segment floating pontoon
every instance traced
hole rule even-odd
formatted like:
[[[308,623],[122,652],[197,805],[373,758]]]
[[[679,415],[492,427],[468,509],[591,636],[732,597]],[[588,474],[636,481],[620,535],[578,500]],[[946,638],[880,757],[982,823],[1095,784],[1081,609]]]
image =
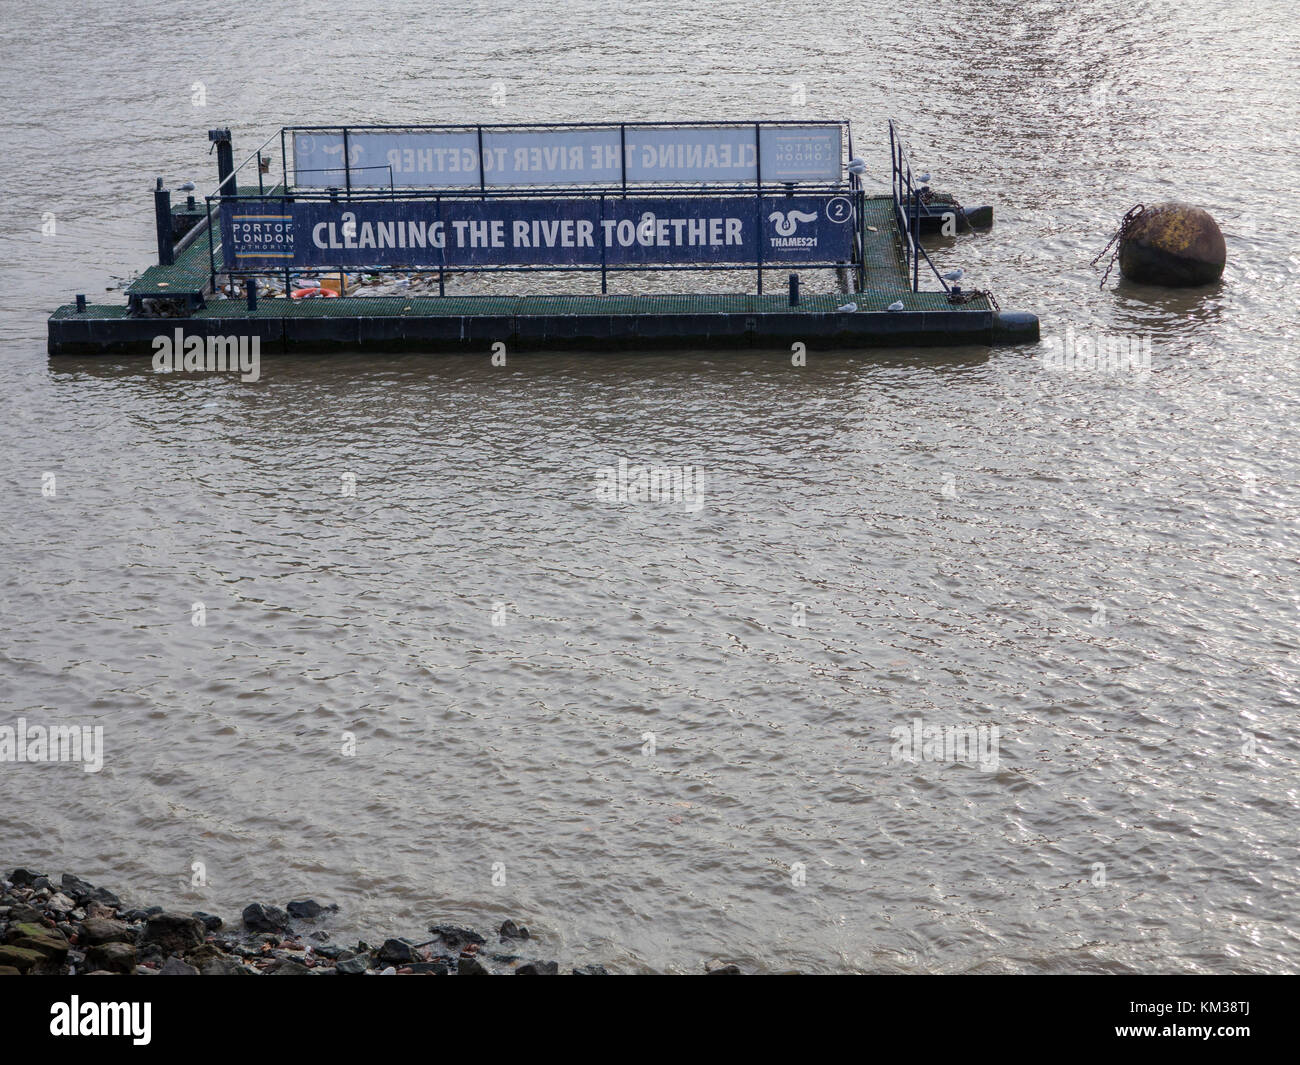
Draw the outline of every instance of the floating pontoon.
[[[907,150],[890,122],[891,189],[869,195],[862,180],[867,165],[853,155],[850,124],[757,122],[283,128],[236,169],[228,130],[209,131],[218,153],[219,184],[213,195],[174,208],[160,178],[155,194],[159,261],[128,286],[125,306],[78,302],[58,308],[48,321],[50,355],[149,354],[157,338],[180,327],[188,337],[258,338],[262,351],[488,351],[501,342],[512,352],[533,349],[770,348],[801,342],[813,349],[1009,343],[1038,340],[1038,320],[1031,314],[1002,312],[987,292],[964,291],[939,275],[920,240],[923,231],[991,225],[991,208],[969,209],[915,181]],[[756,283],[748,293],[618,295],[607,292],[613,273],[679,270],[750,271]],[[599,275],[601,292],[577,295],[480,295],[448,292],[462,276],[544,271]],[[437,294],[290,299],[310,279],[349,273],[414,275],[437,280]],[[837,292],[801,293],[800,274],[832,271]],[[270,181],[273,141],[280,142],[280,180]]]

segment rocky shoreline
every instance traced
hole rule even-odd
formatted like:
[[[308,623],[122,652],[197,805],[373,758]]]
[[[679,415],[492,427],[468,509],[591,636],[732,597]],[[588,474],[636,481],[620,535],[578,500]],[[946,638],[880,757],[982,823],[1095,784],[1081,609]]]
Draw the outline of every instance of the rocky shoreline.
[[[508,920],[492,934],[445,924],[430,925],[428,939],[387,938],[377,946],[361,941],[350,947],[334,943],[327,927],[329,916],[338,909],[309,899],[291,901],[284,907],[252,902],[231,927],[218,916],[201,912],[183,913],[126,906],[113,892],[65,872],[59,879],[19,867],[0,882],[0,975],[498,975],[559,975],[558,962],[541,959],[528,929]],[[603,966],[591,965],[571,969],[573,975],[608,975]]]

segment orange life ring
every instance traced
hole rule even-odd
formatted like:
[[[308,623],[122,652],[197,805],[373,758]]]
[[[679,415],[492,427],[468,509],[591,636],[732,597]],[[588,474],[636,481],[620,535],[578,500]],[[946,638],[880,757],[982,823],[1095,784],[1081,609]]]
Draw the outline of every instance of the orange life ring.
[[[316,297],[337,298],[339,294],[333,290],[314,287],[305,287],[293,291],[291,295],[292,299],[299,299]]]

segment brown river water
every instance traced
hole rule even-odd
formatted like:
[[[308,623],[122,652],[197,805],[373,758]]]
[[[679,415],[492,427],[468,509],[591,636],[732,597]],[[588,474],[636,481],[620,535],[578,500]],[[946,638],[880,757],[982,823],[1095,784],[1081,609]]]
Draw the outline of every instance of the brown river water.
[[[549,957],[624,971],[694,971],[715,955],[763,972],[1272,972],[1297,970],[1297,722],[1298,255],[1286,205],[1300,183],[1294,11],[1284,2],[913,3],[425,3],[255,6],[0,4],[0,314],[0,722],[103,726],[104,768],[0,762],[0,865],[75,872],[136,902],[236,916],[245,903],[310,896],[340,905],[339,936],[418,935],[431,920],[530,925]],[[152,374],[147,360],[49,360],[44,318],[76,292],[119,303],[106,288],[152,261],[152,177],[216,184],[205,130],[230,125],[240,159],[283,123],[850,118],[870,189],[888,189],[886,118],[897,117],[937,187],[996,209],[992,231],[932,242],[936,263],[1042,319],[1044,343],[1016,348],[814,354],[797,369],[786,352],[520,356],[501,369],[479,356],[266,358],[260,380]],[[1130,205],[1175,199],[1205,206],[1223,226],[1230,259],[1221,285],[1180,293],[1099,281],[1088,264]],[[592,486],[620,462],[695,468],[700,506],[605,502]],[[893,730],[996,725],[995,761],[899,760]],[[1136,338],[1151,348],[1149,372],[1059,372],[1046,356],[1068,336]]]

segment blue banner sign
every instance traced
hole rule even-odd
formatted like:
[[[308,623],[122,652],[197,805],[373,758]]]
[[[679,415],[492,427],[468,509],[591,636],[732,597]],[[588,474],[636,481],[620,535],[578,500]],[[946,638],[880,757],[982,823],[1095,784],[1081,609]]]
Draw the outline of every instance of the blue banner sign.
[[[303,202],[277,198],[225,202],[221,208],[222,254],[227,269],[236,271],[284,268],[568,266],[655,266],[701,264],[838,263],[850,260],[855,213],[850,197],[825,194],[814,196],[621,197],[334,201]]]
[[[527,130],[485,128],[391,131],[356,130],[294,133],[293,140],[295,185],[305,188],[440,187],[444,188],[549,186],[583,184],[617,186],[625,179],[631,183],[754,183],[760,175],[765,182],[832,182],[842,180],[842,127],[835,123],[802,126],[685,126],[567,127]]]

